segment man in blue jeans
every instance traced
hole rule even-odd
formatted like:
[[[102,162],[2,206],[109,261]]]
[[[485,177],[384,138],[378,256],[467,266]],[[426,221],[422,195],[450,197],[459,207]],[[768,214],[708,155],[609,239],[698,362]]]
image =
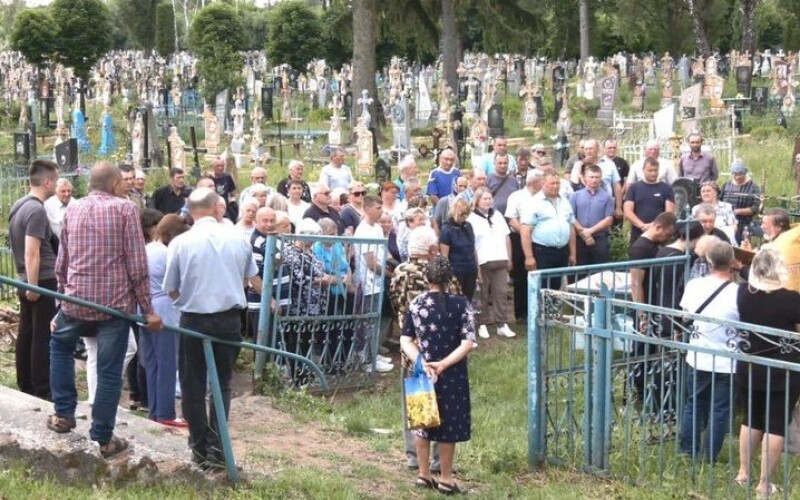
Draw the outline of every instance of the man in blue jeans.
[[[224,340],[241,341],[241,313],[247,306],[245,285],[260,291],[262,286],[251,245],[235,227],[223,224],[215,216],[219,195],[209,188],[197,188],[188,198],[188,209],[195,222],[191,230],[176,237],[169,245],[163,288],[175,301],[175,306],[181,313],[180,326]],[[206,408],[207,368],[202,340],[181,335],[179,350],[179,366],[183,416],[189,427],[189,444],[194,462],[203,469],[224,467],[225,462],[220,441],[213,397]],[[214,359],[222,394],[225,418],[229,416],[233,366],[239,352],[239,348],[213,342]]]
[[[56,268],[58,292],[131,314],[141,311],[147,315],[147,329],[160,330],[162,326],[161,318],[152,311],[144,237],[137,207],[125,197],[127,190],[119,170],[108,162],[101,162],[92,167],[89,178],[89,195],[68,207],[62,233]],[[122,371],[131,323],[66,301],[51,324],[50,359],[50,384],[55,413],[48,418],[47,427],[54,432],[65,433],[76,427],[75,412],[77,401],[73,355],[79,336],[96,337],[98,346],[97,363],[98,383],[92,411],[91,439],[99,443],[101,456],[108,459],[129,447],[127,440],[113,435],[122,384]]]

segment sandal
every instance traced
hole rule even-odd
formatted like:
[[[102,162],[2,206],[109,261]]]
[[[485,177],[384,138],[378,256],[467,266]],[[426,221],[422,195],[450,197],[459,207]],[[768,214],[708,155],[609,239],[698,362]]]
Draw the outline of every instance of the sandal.
[[[747,487],[749,483],[750,479],[746,477],[744,478],[740,478],[736,477],[733,481],[736,485],[743,487]]]
[[[768,491],[764,492],[759,490],[757,493],[757,498],[762,499],[774,498],[778,498],[782,492],[780,487],[773,483],[769,483]]]
[[[111,440],[107,443],[99,447],[101,456],[105,459],[110,458],[124,451],[128,448],[129,444],[127,440],[116,436],[112,436]]]
[[[450,495],[461,494],[462,492],[456,483],[450,484],[439,482],[436,486],[436,490],[440,493],[446,495]]]
[[[422,476],[418,476],[415,482],[415,486],[424,489],[437,489],[437,482],[432,478],[426,478]]]
[[[76,427],[76,423],[75,419],[71,419],[54,414],[49,416],[47,423],[47,428],[57,433],[65,433],[69,432]]]

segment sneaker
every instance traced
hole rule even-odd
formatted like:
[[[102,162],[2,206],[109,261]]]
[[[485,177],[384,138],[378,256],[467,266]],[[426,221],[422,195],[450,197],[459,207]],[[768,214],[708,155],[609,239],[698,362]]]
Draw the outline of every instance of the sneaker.
[[[376,360],[377,360],[386,364],[392,364],[392,359],[389,357],[383,356],[379,354],[379,355],[376,356]]]
[[[485,325],[480,325],[478,333],[479,337],[483,339],[487,339],[491,337],[490,336],[488,329]]]
[[[503,324],[502,326],[498,327],[497,332],[498,335],[503,337],[512,338],[516,336],[516,333],[511,330],[508,326],[507,324]]]
[[[386,363],[376,359],[375,363],[374,370],[379,373],[383,373],[391,371],[394,369],[394,365],[390,363]],[[373,372],[373,365],[367,365],[366,370],[368,372]]]

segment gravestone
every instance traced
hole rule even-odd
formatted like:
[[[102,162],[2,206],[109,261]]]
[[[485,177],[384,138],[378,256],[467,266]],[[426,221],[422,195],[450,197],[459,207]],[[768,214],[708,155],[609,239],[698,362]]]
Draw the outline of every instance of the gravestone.
[[[697,120],[700,117],[698,112],[702,93],[702,84],[698,83],[682,91],[681,102],[680,115],[683,131],[687,133],[696,128]]]
[[[558,95],[563,93],[563,90],[566,79],[566,70],[564,66],[559,63],[553,67],[552,72],[552,88],[553,94]]]
[[[31,159],[31,146],[30,135],[26,132],[16,132],[14,135],[14,156],[15,162],[19,165],[27,165]]]
[[[678,74],[681,84],[686,84],[690,79],[690,63],[688,58],[684,54],[680,59],[678,63]]]
[[[264,116],[267,121],[273,121],[273,95],[274,89],[269,86],[261,88],[261,100],[262,112]]]
[[[487,122],[489,130],[489,137],[496,137],[505,135],[503,112],[503,105],[499,103],[492,105],[489,109]]]
[[[705,85],[704,89],[708,98],[710,99],[710,106],[712,110],[718,111],[724,109],[724,103],[722,99],[724,88],[725,79],[717,74],[713,74],[705,76]]]
[[[215,114],[217,118],[217,124],[222,131],[227,129],[226,125],[227,109],[229,90],[225,89],[217,94],[215,98]]]
[[[609,125],[613,120],[613,113],[618,79],[616,75],[612,75],[602,79],[600,87],[600,107],[597,116],[598,120]]]
[[[386,182],[391,180],[391,167],[385,159],[379,158],[375,164],[374,170],[376,182],[380,185]]]
[[[410,137],[411,130],[408,111],[408,103],[405,92],[400,92],[399,97],[392,109],[392,118],[393,144],[394,148],[406,151],[410,151],[411,140]]]
[[[210,107],[207,103],[204,107],[203,120],[204,118],[204,144],[205,148],[209,154],[217,154],[220,142],[220,129],[217,116],[211,112]]]
[[[752,66],[748,65],[744,65],[742,66],[737,66],[735,71],[737,86],[737,92],[743,96],[749,96],[751,92],[752,76]]]
[[[358,118],[358,125],[355,130],[356,138],[356,169],[359,175],[364,175],[368,176],[373,169],[374,147],[374,138],[373,134],[366,125],[366,117],[362,116]]]
[[[639,111],[643,110],[644,102],[645,85],[643,79],[637,79],[636,85],[633,90],[633,98],[632,96],[631,106],[635,109]]]
[[[751,104],[751,111],[754,115],[758,116],[762,116],[767,106],[768,93],[769,89],[766,87],[752,87]]]
[[[780,109],[777,114],[776,120],[776,124],[781,127],[785,129],[789,128],[788,127],[787,121],[785,115]]]
[[[75,171],[78,165],[78,142],[76,138],[69,138],[54,147],[55,160],[59,168],[60,173],[71,173]]]
[[[425,80],[424,74],[421,72],[417,77],[418,85],[417,98],[415,114],[418,125],[425,125],[431,117],[432,107],[428,87]]]

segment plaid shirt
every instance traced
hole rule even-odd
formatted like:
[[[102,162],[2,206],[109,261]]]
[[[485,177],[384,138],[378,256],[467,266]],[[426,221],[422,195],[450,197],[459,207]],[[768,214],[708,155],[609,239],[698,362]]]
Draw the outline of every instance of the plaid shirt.
[[[143,314],[152,313],[147,260],[143,235],[138,210],[132,201],[94,190],[87,196],[68,207],[61,236],[59,252],[56,264],[56,274],[59,285],[59,292],[129,313],[134,314],[138,305]],[[108,315],[69,303],[63,303],[62,310],[71,317],[88,321],[109,319]]]

